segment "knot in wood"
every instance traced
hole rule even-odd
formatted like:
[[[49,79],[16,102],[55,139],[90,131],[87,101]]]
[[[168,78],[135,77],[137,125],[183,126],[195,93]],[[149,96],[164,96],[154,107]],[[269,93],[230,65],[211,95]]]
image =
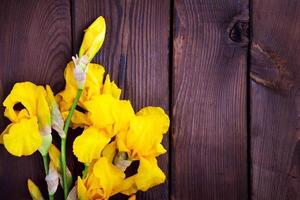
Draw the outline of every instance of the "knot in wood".
[[[230,38],[233,42],[247,45],[249,40],[249,23],[246,21],[236,21],[232,26],[229,31],[229,36]]]

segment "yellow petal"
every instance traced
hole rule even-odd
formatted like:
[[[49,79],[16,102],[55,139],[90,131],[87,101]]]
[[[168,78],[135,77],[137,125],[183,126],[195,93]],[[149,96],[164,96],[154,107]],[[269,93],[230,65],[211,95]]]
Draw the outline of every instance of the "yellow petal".
[[[117,146],[115,141],[112,142],[105,146],[105,147],[102,152],[102,156],[107,158],[109,162],[111,162],[112,164],[115,155],[117,151]]]
[[[43,200],[42,194],[41,193],[39,189],[34,183],[31,179],[28,179],[27,184],[29,192],[33,200]]]
[[[86,108],[89,112],[90,118],[96,128],[100,129],[106,128],[108,127],[112,127],[112,126],[116,120],[116,118],[117,100],[112,97],[113,96],[107,95],[99,95],[101,96],[97,96],[90,101],[85,103]]]
[[[124,180],[125,176],[124,172],[123,172],[111,163],[106,159],[108,158],[102,157],[98,159],[94,166],[93,171],[94,175],[100,179],[100,182],[104,192],[105,196],[110,196],[119,185],[121,185],[123,180]]]
[[[168,115],[166,115],[163,109],[159,107],[153,107],[149,106],[149,107],[142,108],[137,114],[137,116],[141,116],[150,117],[153,122],[151,123],[155,123],[158,127],[156,128],[163,133],[166,133],[168,130],[170,123],[170,121]]]
[[[156,156],[166,153],[167,151],[162,144],[157,144],[155,151],[156,152],[155,156]]]
[[[162,139],[162,133],[161,133],[156,130],[157,124],[152,123],[151,120],[146,118],[137,116],[131,121],[130,126],[126,139],[127,148],[131,149],[132,153],[131,158],[134,159],[138,159],[138,157],[143,156],[153,156],[156,145],[160,143]]]
[[[71,121],[72,121],[72,128],[76,128],[79,127],[84,128],[91,125],[92,124],[88,117],[89,116],[85,113],[75,110]]]
[[[30,155],[36,151],[41,145],[42,143],[42,139],[40,134],[39,131],[36,117],[31,118],[33,119],[23,119],[19,122],[12,125],[9,130],[9,133],[4,135],[3,138],[5,148],[13,155],[18,156],[26,155]]]
[[[130,157],[133,159],[137,159],[142,156],[157,156],[165,152],[162,146],[160,146],[161,140],[162,142],[163,134],[168,130],[169,124],[169,119],[168,117],[161,108],[153,107],[147,107],[138,112],[135,118],[132,119],[130,123],[130,128],[124,141],[123,141],[126,145],[128,149],[132,150]]]
[[[118,88],[115,83],[110,81],[110,77],[108,73],[106,76],[106,77],[102,90],[102,94],[107,94],[112,96],[117,99],[119,99],[121,94],[121,89]]]
[[[129,101],[125,101],[116,99],[109,95],[100,95],[95,97],[90,101],[86,102],[85,106],[89,112],[89,116],[91,121],[96,128],[101,129],[106,129],[109,137],[113,136],[122,130],[127,130],[129,125],[130,120],[134,117],[134,112],[132,107]]]
[[[118,150],[122,152],[126,152],[129,153],[130,151],[131,150],[127,148],[127,132],[125,131],[121,131],[116,137],[117,147],[118,145]]]
[[[49,149],[50,164],[51,163],[50,165],[52,165],[52,168],[56,169],[59,172],[61,172],[60,156],[60,152],[56,146],[52,144],[51,145]]]
[[[74,78],[74,64],[72,61],[67,64],[67,65],[64,72],[64,76],[66,83],[65,89],[61,92],[57,94],[56,99],[59,104],[60,108],[62,111],[66,111],[69,110],[75,98],[77,91],[77,84],[75,79]]]
[[[126,195],[130,195],[134,194],[139,190],[145,191],[152,187],[160,184],[164,182],[166,178],[165,175],[158,166],[156,158],[141,158],[140,161],[140,165],[139,165],[137,174],[134,175],[125,179],[122,183],[118,188],[118,192],[119,192]]]
[[[157,160],[154,158],[147,159],[141,158],[140,160],[140,164],[139,166],[137,175],[135,175],[135,182],[139,190],[145,191],[152,187],[160,184],[164,182],[166,178],[165,174],[164,174],[158,166],[157,164]]]
[[[86,129],[81,135],[76,138],[73,144],[73,151],[75,155],[78,159],[78,161],[85,163],[90,163],[92,160],[100,157],[102,151],[106,144],[108,144],[110,140],[102,131],[98,131],[98,130],[92,127],[91,127],[87,129]]]
[[[82,179],[78,176],[77,185],[77,191],[78,199],[81,200],[88,200],[87,190]]]
[[[8,118],[13,122],[16,122],[25,117],[26,118],[33,117],[31,116],[36,116],[37,112],[36,104],[37,92],[37,86],[34,84],[30,82],[24,82],[20,83],[16,83],[10,93],[6,98],[3,103],[3,105],[5,109],[4,115]],[[18,103],[20,103],[25,107],[18,111],[14,110],[14,106]]]
[[[119,187],[118,187],[116,192],[119,193],[120,193],[124,194],[128,196],[134,194],[138,191],[138,189],[135,183],[135,179],[136,175],[129,177],[125,179]]]
[[[12,123],[10,124],[9,124],[1,134],[0,137],[0,144],[3,144],[4,143],[3,138],[4,135],[9,133],[9,131],[10,127],[14,124]]]
[[[133,196],[130,196],[128,200],[136,200],[136,195],[131,195]]]
[[[124,130],[128,130],[128,129],[130,122],[134,117],[135,116],[133,108],[130,102],[131,101],[123,100],[119,100],[117,106],[116,113],[116,117],[117,115],[116,121],[114,125],[114,128],[115,132],[119,132]]]
[[[98,64],[90,63],[88,66],[88,71],[86,79],[84,91],[83,95],[82,100],[87,101],[85,100],[90,100],[92,97],[100,94],[102,85],[103,85],[103,77],[105,72],[104,67]],[[83,98],[84,97],[86,98]]]
[[[80,56],[86,55],[87,56],[89,61],[91,61],[97,52],[98,52],[102,45],[105,37],[106,27],[105,21],[103,17],[101,16],[100,16],[91,24],[85,32],[82,44],[79,51],[79,56],[82,57]]]

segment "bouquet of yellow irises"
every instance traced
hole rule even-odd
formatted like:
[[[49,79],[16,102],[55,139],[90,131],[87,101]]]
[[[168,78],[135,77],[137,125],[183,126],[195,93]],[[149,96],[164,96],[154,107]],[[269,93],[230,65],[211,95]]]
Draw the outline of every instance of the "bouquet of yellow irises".
[[[99,199],[108,200],[111,196],[121,193],[129,196],[129,199],[133,200],[137,191],[145,191],[154,186],[163,183],[166,177],[162,170],[158,166],[156,157],[167,152],[162,144],[163,135],[169,130],[169,118],[160,107],[146,107],[135,113],[130,101],[120,99],[121,89],[111,80],[109,75],[104,76],[105,70],[100,64],[89,63],[101,47],[105,38],[106,26],[104,17],[98,17],[88,28],[85,32],[78,56],[72,58],[72,61],[67,64],[64,75],[66,83],[64,90],[54,95],[49,85],[39,86],[29,82],[16,83],[3,103],[5,110],[4,114],[11,122],[0,136],[0,141],[11,155],[18,156],[28,156],[39,150],[43,159],[45,174],[45,178],[48,188],[49,199],[52,200],[59,185],[64,189],[64,199],[72,199],[89,200]],[[79,162],[83,163],[85,167],[81,175],[74,179],[66,163],[66,144],[69,126],[74,129],[80,127],[84,131],[73,141],[73,152]],[[28,179],[28,188],[32,199],[37,200],[44,199],[39,189],[32,180]],[[134,161],[139,161],[137,172],[126,178],[125,171]],[[61,139],[60,151],[52,142],[52,132],[58,133]]]

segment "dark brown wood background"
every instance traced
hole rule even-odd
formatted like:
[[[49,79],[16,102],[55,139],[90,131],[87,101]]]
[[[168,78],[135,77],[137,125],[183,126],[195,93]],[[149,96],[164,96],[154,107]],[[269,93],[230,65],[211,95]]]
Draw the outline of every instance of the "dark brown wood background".
[[[249,199],[266,200],[300,200],[300,17],[300,1],[296,0],[57,0],[53,1],[31,0],[1,0],[0,5],[0,102],[4,100],[14,83],[27,80],[40,84],[50,84],[56,93],[64,87],[63,72],[66,64],[73,55],[77,53],[82,39],[84,29],[99,15],[105,16],[107,24],[107,33],[105,43],[93,62],[104,64],[107,71],[123,90],[123,97],[132,101],[136,110],[147,105],[161,106],[170,114],[171,126],[169,134],[163,141],[169,152],[158,160],[168,178],[165,183],[144,193],[138,193],[138,199],[149,200],[198,200],[205,199],[245,200]],[[31,178],[40,185],[45,194],[46,188],[43,179],[43,169],[41,157],[37,154],[29,157],[16,158],[8,154],[2,145],[0,151],[0,199],[18,200],[23,199],[30,199],[26,185],[27,178]],[[81,167],[74,158],[67,161],[73,173],[79,173]],[[0,106],[0,127],[2,131],[9,122],[3,117],[3,107]],[[76,133],[68,141],[70,148]],[[60,190],[55,199],[62,199]]]

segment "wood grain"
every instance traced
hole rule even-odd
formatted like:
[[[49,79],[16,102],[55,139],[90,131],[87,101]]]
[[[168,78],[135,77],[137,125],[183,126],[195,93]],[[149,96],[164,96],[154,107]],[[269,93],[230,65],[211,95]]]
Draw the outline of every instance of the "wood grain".
[[[293,200],[300,199],[300,141],[299,143],[300,113],[300,50],[299,46],[300,40],[300,2],[293,0],[282,1],[278,0],[269,1],[253,0],[253,40],[251,50],[251,113],[252,118],[251,123],[251,141],[252,171],[252,200],[262,200],[266,199],[279,200]]]
[[[248,42],[247,38],[248,14],[248,8],[247,1],[226,0],[175,0],[173,56],[173,96],[172,100],[173,124],[172,131],[173,135],[172,144],[172,176],[171,199],[177,200],[222,199],[240,200],[247,199],[247,109],[246,103],[247,67],[247,52]]]
[[[37,84],[50,84],[56,92],[64,87],[63,72],[66,64],[71,55],[71,43],[70,6],[68,0],[54,1],[34,1],[32,0],[24,1],[9,0],[0,2],[0,22],[1,26],[0,31],[0,102],[2,103],[4,99],[9,93],[15,83],[23,81],[31,81]],[[27,179],[30,178],[40,186],[44,194],[46,194],[46,186],[44,178],[43,162],[41,156],[37,153],[31,156],[19,158],[11,156],[1,144],[0,149],[0,199],[20,200],[21,199],[31,199],[27,190]],[[0,127],[2,132],[8,123],[3,114],[4,109],[1,105],[0,113]]]
[[[142,107],[150,105],[163,107],[168,113],[169,105],[169,61],[168,53],[169,21],[170,5],[169,0],[86,0],[82,1],[73,1],[73,23],[74,53],[78,52],[81,42],[83,34],[83,30],[95,19],[101,15],[106,19],[107,27],[107,32],[105,41],[103,47],[94,60],[95,63],[100,63],[105,67],[107,71],[123,90],[123,98],[131,100],[136,111]],[[137,199],[157,199],[164,200],[168,199],[168,182],[145,193],[140,193]],[[168,155],[164,155],[159,158],[159,164],[167,175],[168,173]],[[168,139],[166,138],[163,144],[168,148]]]

